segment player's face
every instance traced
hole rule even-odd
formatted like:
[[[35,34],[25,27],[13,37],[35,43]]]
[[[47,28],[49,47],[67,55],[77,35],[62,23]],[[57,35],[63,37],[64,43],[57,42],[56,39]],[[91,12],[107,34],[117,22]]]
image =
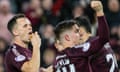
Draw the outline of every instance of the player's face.
[[[70,33],[70,39],[72,42],[73,43],[76,45],[78,45],[80,40],[79,29],[80,28],[76,25],[74,25]]]
[[[32,32],[31,22],[26,18],[21,18],[17,19],[17,27],[18,35],[23,42],[30,42],[30,35]]]
[[[88,33],[85,28],[81,26],[82,27],[79,27],[80,39],[80,43],[83,43],[85,38],[88,36]]]

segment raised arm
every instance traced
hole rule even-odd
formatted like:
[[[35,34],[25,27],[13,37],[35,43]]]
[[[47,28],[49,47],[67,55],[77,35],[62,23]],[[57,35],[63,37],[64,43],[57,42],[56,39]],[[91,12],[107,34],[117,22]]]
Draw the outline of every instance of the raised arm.
[[[39,37],[37,32],[34,34],[32,34],[31,42],[33,47],[32,58],[28,61],[23,64],[22,69],[21,67],[22,72],[39,72],[40,62],[40,53],[41,39]]]
[[[105,43],[109,41],[109,31],[108,24],[107,23],[104,15],[102,3],[99,1],[93,1],[91,2],[91,6],[96,12],[97,17],[98,21],[98,34],[100,41],[103,41],[101,42]]]

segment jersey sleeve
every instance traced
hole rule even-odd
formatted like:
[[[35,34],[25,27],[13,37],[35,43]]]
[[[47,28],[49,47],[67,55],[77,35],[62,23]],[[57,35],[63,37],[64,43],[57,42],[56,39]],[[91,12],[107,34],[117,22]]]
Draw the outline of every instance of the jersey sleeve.
[[[96,39],[94,39],[91,43],[91,48],[89,50],[89,55],[97,53],[97,52],[103,48],[105,44],[109,42],[109,30],[107,22],[105,16],[99,16],[101,17],[97,17],[98,21],[98,37],[97,35]]]
[[[96,53],[103,48],[105,44],[109,42],[109,30],[107,22],[105,16],[99,16],[98,18],[97,16],[98,22],[98,36],[95,37],[90,43],[91,45],[87,52],[88,55],[92,55]]]
[[[21,70],[22,66],[27,60],[27,58],[23,55],[15,56],[15,55],[11,58],[11,62],[13,66],[19,70]]]
[[[8,53],[7,55],[6,53],[6,62],[8,66],[13,66],[13,68],[18,69],[16,70],[21,71],[22,65],[27,61],[28,61],[27,57],[25,55],[21,54],[14,48],[12,48]]]
[[[97,18],[98,20],[98,34],[100,43],[103,45],[107,42],[109,41],[109,29],[105,16],[101,16]]]

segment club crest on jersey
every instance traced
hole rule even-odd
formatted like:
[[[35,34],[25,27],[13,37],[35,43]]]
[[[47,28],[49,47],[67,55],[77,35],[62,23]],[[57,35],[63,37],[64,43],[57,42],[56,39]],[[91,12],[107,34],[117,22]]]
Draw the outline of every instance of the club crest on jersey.
[[[75,46],[75,48],[83,48],[81,49],[85,52],[88,51],[90,47],[90,43],[88,42],[86,43],[85,43],[81,45]]]
[[[16,57],[15,56],[15,61],[19,62],[24,61],[26,57],[24,55],[20,55]]]
[[[18,52],[15,45],[13,45],[12,51],[16,57],[15,56],[15,61],[18,62],[24,61],[26,58],[26,57]]]
[[[111,48],[110,43],[108,41],[104,46],[106,49]]]

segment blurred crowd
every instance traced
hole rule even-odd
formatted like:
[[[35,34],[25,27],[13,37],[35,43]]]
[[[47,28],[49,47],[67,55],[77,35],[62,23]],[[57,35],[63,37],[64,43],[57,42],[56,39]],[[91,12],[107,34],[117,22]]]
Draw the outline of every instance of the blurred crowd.
[[[56,51],[54,47],[54,29],[57,23],[63,20],[72,19],[81,16],[85,16],[90,20],[91,24],[92,35],[94,36],[97,35],[97,31],[98,23],[95,14],[94,10],[91,9],[90,4],[90,0],[0,0],[0,72],[5,72],[4,63],[4,58],[5,52],[10,44],[12,39],[12,35],[10,33],[7,28],[7,24],[10,19],[16,14],[21,13],[25,14],[31,21],[32,23],[33,31],[38,31],[42,39],[41,54],[41,67],[47,67],[53,63],[55,55]],[[105,14],[107,21],[109,25],[110,31],[110,40],[111,46],[114,51],[117,58],[118,63],[120,69],[120,1],[118,0],[101,0],[103,4]]]

